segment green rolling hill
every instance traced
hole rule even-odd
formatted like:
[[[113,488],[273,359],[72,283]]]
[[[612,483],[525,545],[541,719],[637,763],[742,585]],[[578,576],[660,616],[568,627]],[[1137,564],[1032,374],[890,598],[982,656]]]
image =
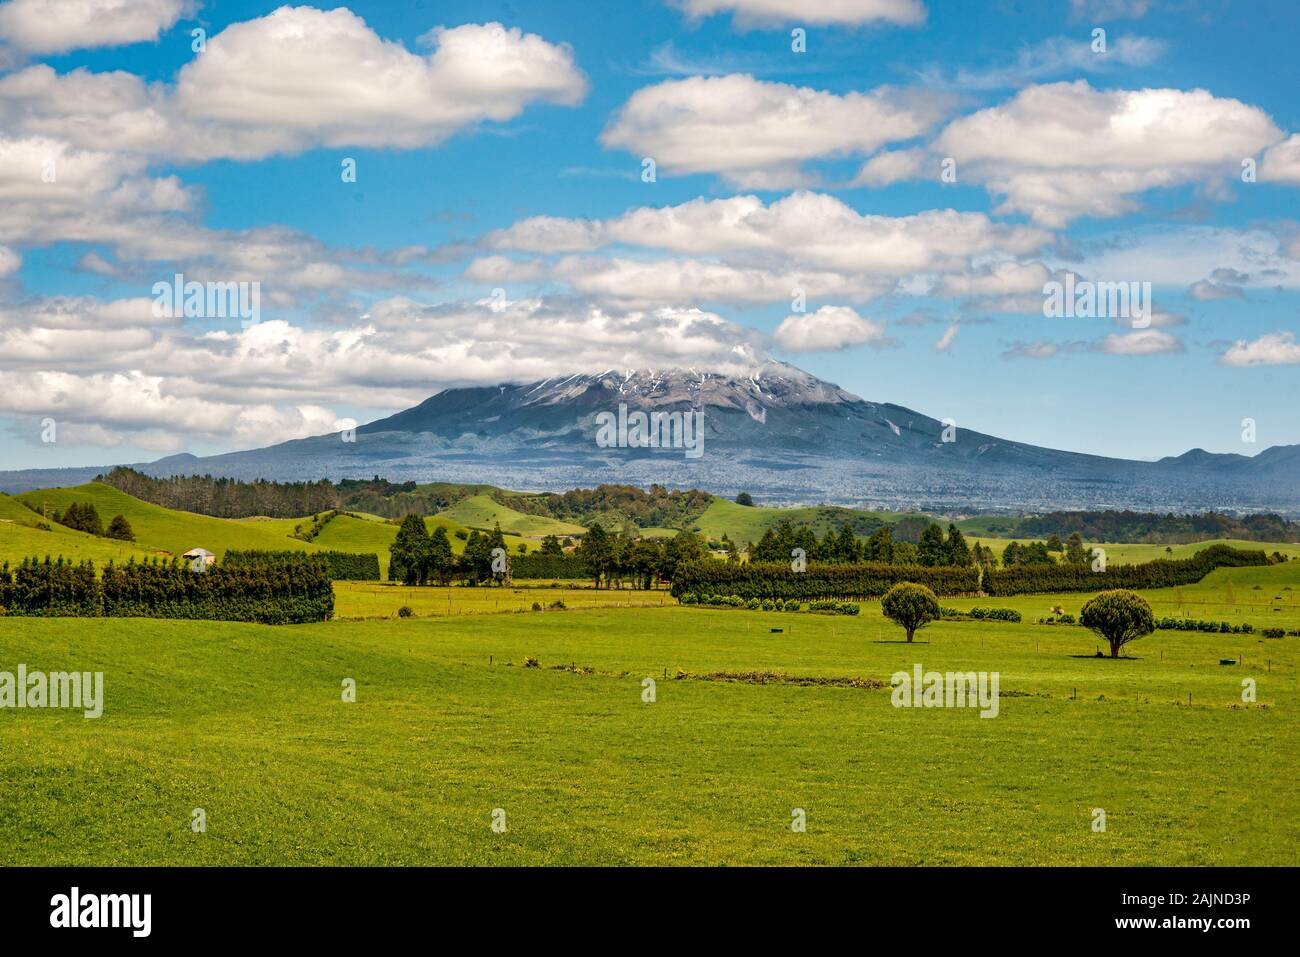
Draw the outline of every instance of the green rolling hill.
[[[740,505],[727,499],[715,498],[693,525],[701,534],[712,540],[720,539],[724,533],[742,547],[748,542],[757,542],[767,530],[785,519],[796,525],[805,524],[810,525],[819,537],[850,523],[858,536],[866,536],[884,524],[895,521],[902,516],[898,514],[873,512],[837,506],[819,506],[779,508]]]
[[[138,500],[109,486],[93,482],[81,486],[24,493],[16,497],[40,509],[43,503],[51,510],[62,510],[74,502],[93,504],[106,526],[117,513],[124,515],[135,533],[137,546],[143,550],[155,549],[178,555],[195,547],[205,548],[220,557],[228,548],[281,550],[288,549],[317,550],[317,546],[289,537],[295,520],[229,520],[169,509]]]
[[[440,517],[446,518],[465,527],[490,530],[498,523],[503,533],[527,537],[539,537],[551,534],[559,536],[583,534],[585,530],[582,526],[548,517],[526,514],[499,504],[485,493],[464,499],[439,513]]]

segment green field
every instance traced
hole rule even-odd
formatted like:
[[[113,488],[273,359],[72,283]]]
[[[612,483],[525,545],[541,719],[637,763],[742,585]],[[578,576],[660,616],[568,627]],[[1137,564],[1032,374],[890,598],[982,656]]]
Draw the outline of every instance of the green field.
[[[300,520],[229,520],[169,509],[136,499],[110,486],[98,482],[70,488],[50,489],[22,494],[16,497],[39,508],[44,504],[51,510],[62,510],[74,502],[93,504],[106,526],[117,513],[124,515],[132,527],[139,546],[179,555],[195,547],[202,547],[220,556],[229,548],[315,550],[315,546],[291,537],[292,529]]]
[[[440,516],[466,527],[491,531],[498,523],[503,533],[538,538],[547,535],[581,535],[585,530],[582,526],[543,516],[526,514],[499,504],[486,493],[466,498],[439,513]]]
[[[1131,659],[1095,659],[1092,633],[1077,627],[971,622],[938,622],[909,647],[869,602],[860,618],[681,608],[660,593],[551,589],[418,589],[352,583],[340,588],[340,604],[391,615],[394,599],[420,605],[417,618],[281,627],[181,621],[0,619],[0,668],[103,670],[106,713],[94,721],[66,711],[0,710],[0,864],[1300,864],[1296,640],[1159,631],[1131,646]],[[766,671],[806,677],[888,677],[917,663],[929,669],[998,671],[1001,713],[990,721],[971,710],[894,709],[887,689],[676,678],[678,673]],[[1232,596],[1252,616],[1300,583],[1299,563],[1263,569],[1224,569],[1181,591],[1190,612]],[[571,610],[505,613],[556,594]],[[998,600],[1033,614],[1051,595]],[[1258,682],[1257,703],[1240,701],[1245,676]],[[207,833],[188,829],[196,806],[207,812]],[[357,702],[341,701],[342,679],[356,680]],[[807,833],[789,827],[796,807],[807,812]],[[1092,831],[1093,808],[1106,809],[1107,831]],[[655,703],[641,701],[645,677],[657,680]],[[495,808],[506,810],[506,832],[490,829]],[[1245,653],[1245,664],[1224,668],[1218,659]],[[584,597],[622,607],[574,607]],[[1269,600],[1253,603],[1252,574]]]

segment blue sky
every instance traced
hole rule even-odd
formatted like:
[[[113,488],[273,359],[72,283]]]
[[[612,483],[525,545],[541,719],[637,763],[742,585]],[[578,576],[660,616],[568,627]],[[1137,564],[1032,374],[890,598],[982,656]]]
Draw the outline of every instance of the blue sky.
[[[0,4],[0,239],[0,463],[17,468],[148,460],[181,449],[202,453],[263,445],[385,415],[446,387],[633,366],[744,367],[774,356],[872,400],[893,402],[991,434],[1058,448],[1149,459],[1198,447],[1245,454],[1300,441],[1300,222],[1300,73],[1293,50],[1300,13],[1284,4],[1125,0],[962,3],[912,0],[703,0],[367,3],[277,9],[273,4],[142,0],[131,18],[108,10],[97,23],[62,21],[34,0]],[[1043,285],[1068,271],[1089,282],[1151,282],[1155,321],[1043,317]],[[248,329],[231,317],[153,315],[152,287],[180,272],[190,281],[259,283],[261,321]],[[1244,418],[1256,420],[1257,443],[1242,442]],[[792,51],[793,29],[806,30],[806,51]],[[642,181],[643,158],[656,160],[655,181]],[[943,160],[955,160],[956,182],[941,179]],[[792,307],[794,288],[805,290],[806,313]],[[38,175],[55,158],[55,182]],[[40,441],[52,419],[59,439]]]

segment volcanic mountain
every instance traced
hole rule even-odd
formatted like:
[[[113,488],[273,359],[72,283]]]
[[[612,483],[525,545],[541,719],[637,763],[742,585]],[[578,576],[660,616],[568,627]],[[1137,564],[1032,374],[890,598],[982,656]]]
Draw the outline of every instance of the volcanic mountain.
[[[744,489],[771,502],[835,502],[885,508],[976,512],[1119,508],[1180,511],[1224,510],[1300,512],[1300,446],[1275,446],[1253,457],[1193,451],[1151,463],[1047,449],[955,427],[905,407],[865,400],[785,363],[768,361],[743,374],[690,369],[615,371],[570,375],[529,383],[443,390],[414,407],[357,428],[354,436],[340,433],[291,441],[262,449],[205,457],[179,455],[136,467],[153,475],[210,474],[245,479],[297,480],[384,477],[392,480],[485,482],[518,489],[559,490],[608,482],[700,488],[728,496]],[[0,489],[12,491],[88,479],[101,469],[0,473]],[[674,413],[701,414],[703,453],[695,459],[673,444]],[[624,443],[598,443],[601,421],[634,422],[641,412],[663,447],[642,443],[646,431],[627,430]]]

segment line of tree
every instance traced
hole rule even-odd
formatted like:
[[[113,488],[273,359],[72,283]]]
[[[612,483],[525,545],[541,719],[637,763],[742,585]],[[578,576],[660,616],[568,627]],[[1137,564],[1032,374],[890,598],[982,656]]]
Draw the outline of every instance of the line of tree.
[[[135,498],[168,508],[225,518],[260,516],[286,518],[317,514],[343,505],[334,483],[324,479],[314,482],[274,482],[259,480],[249,482],[206,475],[199,476],[175,475],[165,478],[156,478],[130,468],[118,467],[95,479]]]
[[[1191,558],[1174,560],[1161,559],[1139,564],[1109,566],[1103,571],[1094,571],[1090,564],[1055,563],[1047,564],[1019,564],[1009,568],[988,571],[984,574],[982,588],[988,595],[999,596],[1038,593],[1095,591],[1103,589],[1147,589],[1192,584],[1199,581],[1216,568],[1267,565],[1271,562],[1264,551],[1240,550],[1224,545],[1215,545],[1199,551]]]
[[[798,548],[807,561],[850,564],[865,562],[928,567],[950,566],[967,567],[992,558],[991,552],[986,560],[981,546],[971,546],[957,527],[949,523],[947,534],[938,524],[930,523],[920,532],[917,543],[896,539],[892,526],[879,527],[863,540],[848,524],[829,530],[820,541],[812,528],[805,524],[796,526],[788,520],[783,520],[765,531],[758,542],[751,545],[747,553],[752,562],[789,562]]]
[[[31,557],[12,569],[7,562],[0,569],[0,608],[10,615],[53,617],[138,617],[216,620],[286,624],[328,620],[334,612],[334,595],[324,564],[307,560],[229,568],[217,566],[198,572],[176,559],[108,564],[99,578],[91,561],[71,562],[60,557],[53,562],[48,556],[42,561]]]
[[[327,550],[308,553],[290,550],[245,550],[231,549],[226,551],[219,564],[225,568],[236,568],[263,564],[286,565],[305,560],[322,562],[331,581],[377,581],[382,579],[379,557],[376,553],[358,553],[334,550]]]

